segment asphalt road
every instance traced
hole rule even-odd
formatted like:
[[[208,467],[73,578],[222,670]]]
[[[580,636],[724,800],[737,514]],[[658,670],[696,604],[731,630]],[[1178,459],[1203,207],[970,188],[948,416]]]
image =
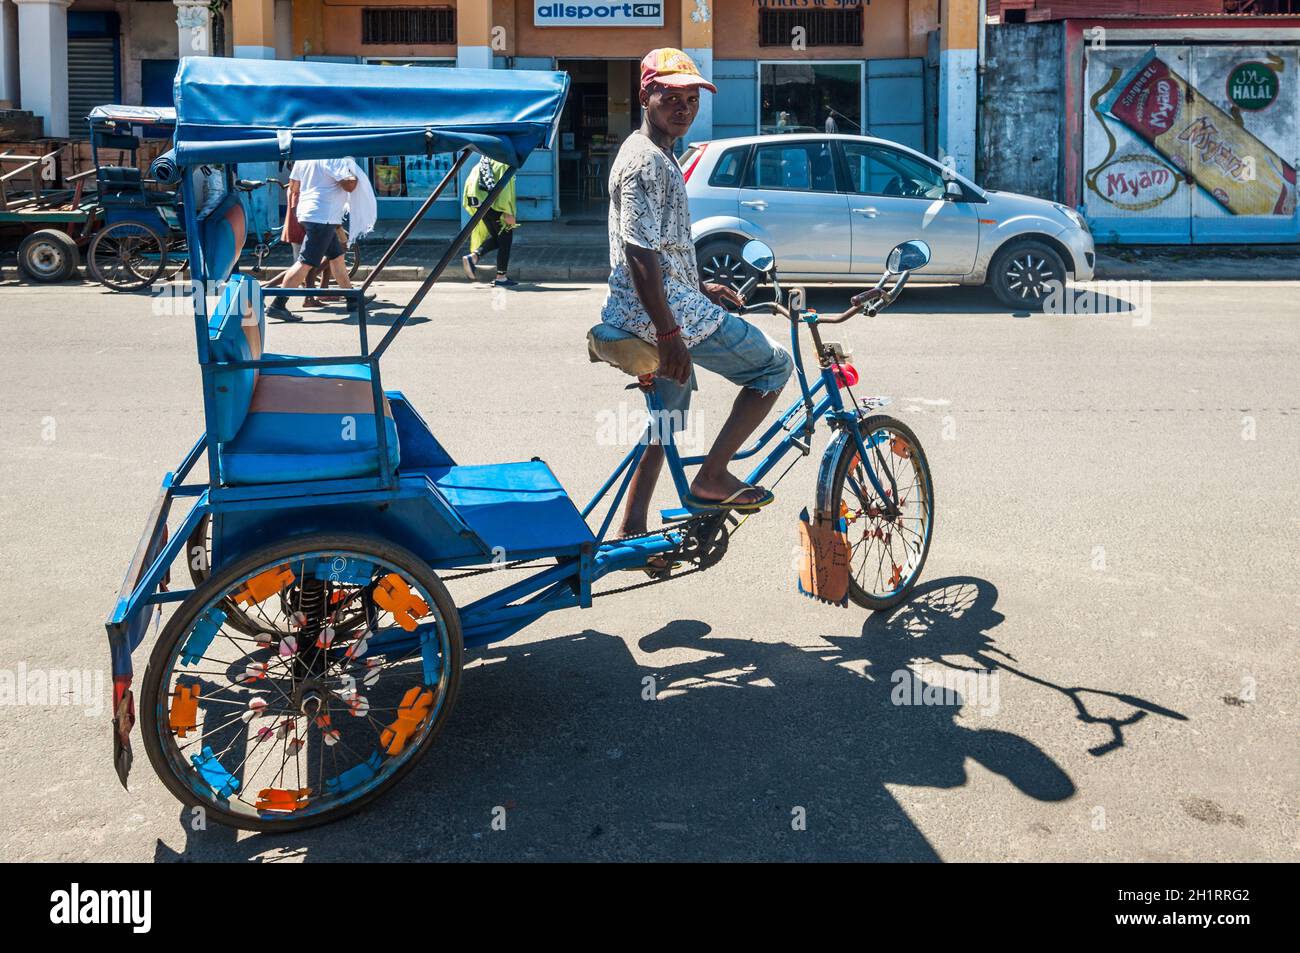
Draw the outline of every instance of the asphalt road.
[[[548,617],[501,646],[471,654],[457,708],[438,744],[399,788],[365,813],[330,828],[273,838],[194,829],[139,755],[129,794],[111,771],[105,618],[160,482],[203,426],[190,318],[156,313],[155,301],[83,287],[0,286],[4,372],[0,388],[0,633],[0,682],[0,854],[5,860],[516,859],[1296,860],[1300,850],[1296,816],[1300,405],[1300,283],[1184,283],[1155,285],[1147,314],[1015,316],[961,289],[912,287],[889,315],[848,326],[865,393],[888,394],[925,445],[935,477],[937,517],[933,549],[914,603],[883,617],[817,604],[796,594],[792,564],[798,509],[811,502],[816,460],[802,461],[779,486],[777,503],[742,526],[725,561],[706,573]],[[390,353],[384,382],[404,390],[461,463],[545,458],[577,501],[585,501],[623,452],[608,439],[640,404],[613,369],[588,364],[583,333],[598,317],[600,286],[524,287],[508,294],[459,285],[436,289]],[[356,328],[339,312],[268,330],[270,349],[293,353],[343,352],[355,340]],[[961,667],[979,670],[955,705],[895,705],[890,698],[898,672],[936,682]],[[706,373],[696,405],[704,441],[723,420],[732,390]],[[92,695],[41,699],[34,672],[84,674]],[[823,310],[843,308],[844,292],[814,293]],[[645,677],[657,679],[658,700],[642,700]],[[496,807],[505,807],[506,830],[491,827]],[[391,301],[413,286],[382,286]]]

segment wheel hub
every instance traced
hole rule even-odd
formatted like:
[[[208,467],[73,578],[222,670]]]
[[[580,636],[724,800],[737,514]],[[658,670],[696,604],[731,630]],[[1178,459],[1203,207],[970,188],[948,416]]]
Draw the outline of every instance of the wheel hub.
[[[327,706],[325,689],[316,679],[306,679],[299,683],[295,690],[294,697],[294,708],[302,715],[308,718],[314,719],[325,710]]]

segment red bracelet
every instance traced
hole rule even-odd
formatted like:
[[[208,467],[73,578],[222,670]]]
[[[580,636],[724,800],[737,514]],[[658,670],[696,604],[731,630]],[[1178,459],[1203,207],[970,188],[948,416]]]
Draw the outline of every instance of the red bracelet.
[[[675,325],[671,331],[665,332],[657,332],[657,340],[661,341],[668,340],[680,335],[681,331],[681,327]]]

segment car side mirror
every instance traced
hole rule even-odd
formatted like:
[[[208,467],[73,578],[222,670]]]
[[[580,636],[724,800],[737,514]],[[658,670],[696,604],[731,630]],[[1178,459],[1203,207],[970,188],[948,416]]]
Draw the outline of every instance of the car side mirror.
[[[931,250],[928,244],[921,240],[912,240],[900,244],[893,249],[887,259],[886,268],[889,273],[895,275],[913,271],[922,268],[931,260]]]
[[[762,273],[767,274],[773,271],[775,266],[774,253],[768,244],[756,239],[751,239],[742,248],[742,258],[749,266]]]
[[[945,185],[945,198],[950,201],[964,201],[966,198],[966,193],[961,183],[954,179],[948,179]]]

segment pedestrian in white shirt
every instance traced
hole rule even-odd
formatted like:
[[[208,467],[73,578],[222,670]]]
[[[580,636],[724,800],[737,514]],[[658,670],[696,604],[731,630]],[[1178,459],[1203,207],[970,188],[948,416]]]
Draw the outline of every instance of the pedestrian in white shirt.
[[[290,178],[288,200],[306,235],[296,262],[284,275],[280,286],[285,289],[299,287],[313,269],[325,263],[339,288],[348,289],[352,287],[344,260],[345,249],[337,234],[349,196],[358,186],[357,167],[350,159],[299,160],[295,162]],[[285,320],[302,320],[288,309],[286,296],[277,296],[266,310],[267,315]],[[355,311],[359,304],[354,300],[348,300],[348,310]]]

